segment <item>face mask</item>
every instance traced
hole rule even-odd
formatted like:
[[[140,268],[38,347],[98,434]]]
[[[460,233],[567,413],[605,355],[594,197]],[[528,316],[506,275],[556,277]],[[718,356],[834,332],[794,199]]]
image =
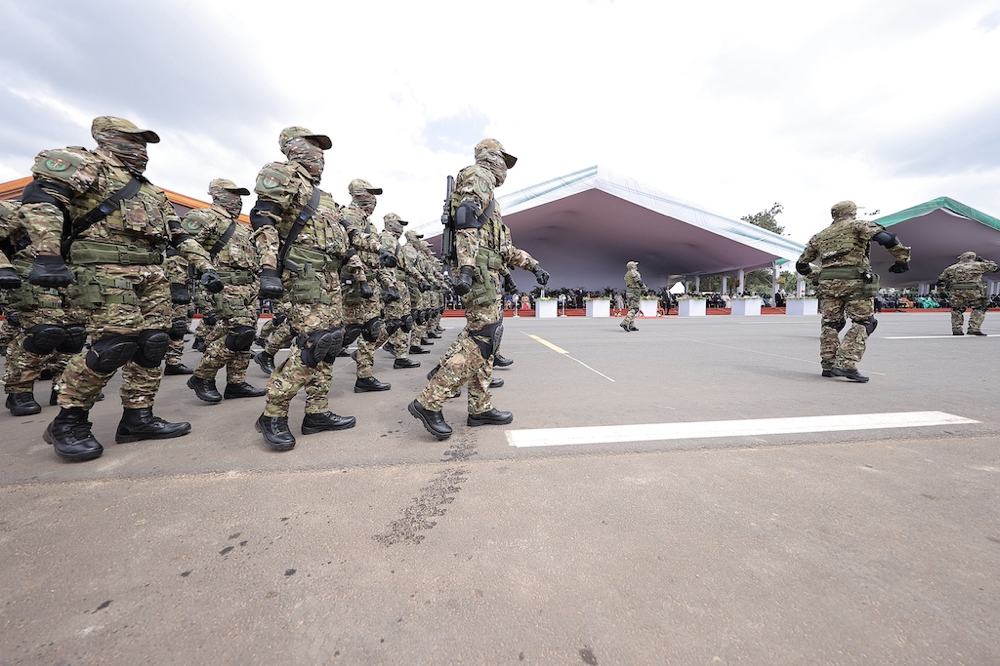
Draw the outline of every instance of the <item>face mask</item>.
[[[148,164],[148,155],[146,142],[137,136],[112,130],[103,132],[98,132],[95,137],[99,147],[112,153],[114,157],[121,161],[132,174],[137,176],[143,174]]]
[[[476,159],[477,163],[491,171],[495,177],[497,187],[501,186],[505,180],[507,171],[507,167],[502,155],[498,152],[492,151],[487,151],[479,155]]]
[[[242,209],[242,199],[238,194],[224,190],[212,193],[213,203],[220,206],[232,217],[237,217],[240,213]]]
[[[324,158],[324,152],[318,147],[303,138],[299,137],[288,142],[282,151],[290,161],[304,166],[309,173],[314,183],[318,183],[321,178],[325,163]]]
[[[371,215],[376,206],[376,196],[368,192],[361,193],[352,195],[352,202],[367,215]]]

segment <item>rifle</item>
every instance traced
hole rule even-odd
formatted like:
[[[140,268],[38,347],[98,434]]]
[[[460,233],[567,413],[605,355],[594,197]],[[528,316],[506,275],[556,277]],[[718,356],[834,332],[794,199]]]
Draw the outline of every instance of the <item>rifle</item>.
[[[457,253],[454,220],[451,213],[451,203],[455,181],[453,176],[449,175],[447,178],[446,193],[441,221],[444,226],[442,237],[441,249],[442,257],[447,263],[454,263],[457,259]]]

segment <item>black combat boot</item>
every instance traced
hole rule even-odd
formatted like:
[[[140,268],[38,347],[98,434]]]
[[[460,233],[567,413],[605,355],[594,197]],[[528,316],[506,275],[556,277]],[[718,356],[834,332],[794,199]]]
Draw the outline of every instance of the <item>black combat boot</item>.
[[[490,380],[489,388],[492,389],[503,387],[505,383],[503,378],[495,377]]]
[[[152,414],[152,407],[125,410],[116,432],[116,442],[120,444],[149,439],[166,439],[178,437],[188,434],[191,430],[191,425],[187,422],[170,423]]]
[[[266,389],[256,387],[244,381],[236,383],[227,383],[223,396],[226,399],[248,398],[263,397],[266,393]]]
[[[287,416],[277,417],[268,417],[261,413],[255,424],[256,430],[262,434],[269,445],[274,449],[280,451],[288,451],[294,448],[296,442],[288,426],[288,420]]]
[[[496,425],[502,425],[511,423],[514,415],[510,412],[502,411],[493,408],[489,411],[477,414],[469,414],[467,418],[467,423],[469,426]]]
[[[192,376],[187,380],[187,386],[193,390],[198,398],[206,402],[215,404],[223,401],[223,396],[219,393],[214,379],[205,379]]]
[[[425,349],[419,346],[411,345],[409,348],[409,354],[427,354],[431,353],[430,350]]]
[[[847,369],[834,367],[832,370],[833,376],[846,378],[853,381],[860,382],[869,382],[869,377],[860,373],[856,368]]]
[[[190,375],[194,373],[194,369],[187,366],[181,363],[182,364],[166,364],[164,370],[164,375]]]
[[[7,396],[6,406],[14,416],[23,416],[36,414],[41,411],[41,406],[36,402],[32,393],[12,393]]]
[[[192,349],[201,353],[205,353],[206,349],[206,344],[204,339],[196,339],[192,344]]]
[[[508,367],[514,363],[514,361],[503,356],[499,354],[495,354],[493,363],[494,367]]]
[[[324,431],[332,431],[348,429],[356,426],[356,419],[352,416],[339,416],[331,412],[313,414],[307,413],[304,418],[301,430],[303,435],[313,434]]]
[[[627,332],[628,332],[631,330],[629,326],[625,323],[624,322],[620,324],[620,327]]]
[[[357,378],[354,388],[355,393],[367,392],[386,391],[391,389],[391,383],[383,382],[373,377],[368,377],[366,378]]]
[[[451,436],[452,432],[452,428],[445,422],[441,411],[432,411],[425,409],[416,399],[408,405],[408,410],[414,418],[421,420],[425,428],[429,432],[439,440],[444,440]]]
[[[981,331],[977,330],[978,331],[968,331],[969,336],[970,335],[979,336],[983,336],[983,337],[987,336],[987,334]]]
[[[264,351],[262,351],[252,356],[253,360],[258,364],[265,374],[269,376],[275,371],[275,361],[274,356]]]
[[[89,411],[79,407],[63,408],[43,434],[43,440],[54,446],[57,456],[65,460],[73,462],[79,462],[93,459],[101,456],[103,452],[103,447],[93,436],[91,432],[92,423],[89,422]]]
[[[382,347],[382,349],[390,354],[390,355],[395,356],[396,350],[395,345],[391,342],[386,342]]]
[[[424,337],[423,336],[420,340],[420,345],[425,346],[433,346],[434,342],[430,341],[428,338]]]
[[[407,369],[420,367],[421,363],[404,357],[404,358],[395,359],[393,365],[393,369]]]

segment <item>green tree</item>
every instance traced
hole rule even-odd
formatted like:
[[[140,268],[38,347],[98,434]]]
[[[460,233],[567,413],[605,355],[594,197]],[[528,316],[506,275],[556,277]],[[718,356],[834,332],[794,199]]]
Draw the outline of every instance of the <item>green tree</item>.
[[[765,229],[779,235],[784,235],[785,227],[778,224],[776,220],[777,216],[783,212],[783,206],[776,202],[771,208],[751,215],[747,215],[740,218],[743,221]]]

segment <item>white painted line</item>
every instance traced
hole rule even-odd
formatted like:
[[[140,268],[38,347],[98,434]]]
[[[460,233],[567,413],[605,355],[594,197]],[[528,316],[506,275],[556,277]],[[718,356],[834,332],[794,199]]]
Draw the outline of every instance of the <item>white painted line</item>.
[[[938,411],[839,415],[739,420],[558,428],[544,429],[507,430],[506,434],[509,444],[518,448],[534,447],[704,438],[749,436],[894,428],[901,428],[980,423],[974,420]]]
[[[895,340],[924,339],[967,339],[972,338],[979,339],[983,337],[991,338],[991,337],[995,339],[1000,336],[992,335],[983,336],[969,335],[958,336],[956,335],[927,335],[923,336],[886,336],[882,339]]]
[[[518,331],[524,334],[540,343],[558,353],[576,362],[591,371],[612,382],[616,381],[579,360],[569,355],[567,351],[535,335],[526,333],[523,331]]]

